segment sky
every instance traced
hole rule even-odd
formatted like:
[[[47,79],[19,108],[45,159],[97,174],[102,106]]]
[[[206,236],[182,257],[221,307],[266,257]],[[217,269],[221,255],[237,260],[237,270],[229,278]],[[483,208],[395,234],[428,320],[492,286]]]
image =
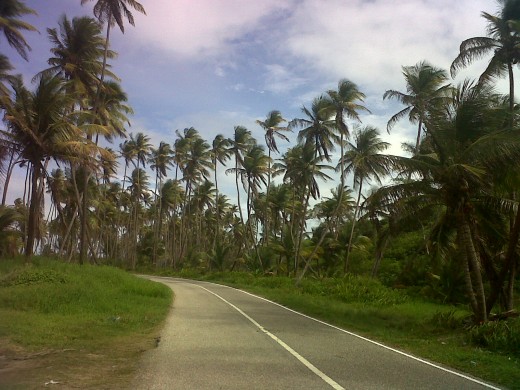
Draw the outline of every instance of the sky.
[[[466,38],[486,35],[486,24],[480,12],[497,13],[499,4],[490,0],[195,0],[140,0],[146,11],[146,16],[134,11],[135,27],[126,23],[124,35],[118,28],[111,31],[111,49],[118,53],[118,58],[112,62],[112,70],[118,75],[134,111],[128,133],[143,132],[149,136],[154,147],[162,140],[171,144],[175,141],[175,131],[194,126],[209,143],[219,132],[231,138],[235,125],[246,126],[261,144],[265,133],[254,121],[264,119],[269,111],[276,109],[288,120],[302,117],[301,106],[310,107],[312,100],[330,89],[336,89],[339,79],[350,79],[366,96],[364,104],[372,113],[361,113],[362,124],[379,127],[384,140],[391,143],[388,153],[401,154],[401,142],[414,142],[416,129],[405,120],[395,125],[390,135],[386,131],[386,124],[390,117],[404,107],[397,102],[382,99],[384,92],[389,89],[406,91],[401,66],[409,66],[425,60],[433,65],[447,70],[459,51],[459,45]],[[39,15],[23,17],[38,29],[39,33],[25,32],[24,36],[32,48],[28,63],[8,47],[5,37],[0,36],[0,51],[8,56],[17,73],[21,73],[28,85],[35,74],[47,67],[50,46],[46,28],[58,28],[58,18],[65,13],[70,18],[92,14],[93,0],[81,7],[80,0],[25,0]],[[453,82],[458,83],[465,77],[477,78],[488,63],[484,58],[461,72]],[[23,176],[19,171],[13,180],[8,202],[21,195],[15,190],[23,188]],[[231,188],[225,193],[234,201],[233,177],[222,175],[218,183]],[[280,141],[282,151],[295,144],[296,133],[292,133],[290,145]],[[117,150],[121,140],[117,140],[112,147]],[[328,188],[333,187],[338,183],[327,183]]]

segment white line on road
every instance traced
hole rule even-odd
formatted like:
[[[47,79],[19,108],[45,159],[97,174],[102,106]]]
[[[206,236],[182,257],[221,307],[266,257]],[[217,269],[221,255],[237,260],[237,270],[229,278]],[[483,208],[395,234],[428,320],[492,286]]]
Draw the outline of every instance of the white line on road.
[[[316,367],[306,359],[288,345],[286,343],[270,332],[248,315],[239,308],[219,295],[199,285],[195,285],[201,288],[215,296],[233,308],[252,323],[259,329],[264,333],[270,337],[291,354],[304,365],[315,374],[328,384],[335,390],[345,390],[344,388]]]
[[[489,389],[496,390],[500,390],[502,389],[464,374],[443,367],[401,351],[390,347],[357,334],[346,330],[309,316],[289,308],[278,303],[251,293],[225,285],[217,284],[217,285],[235,290],[270,303],[286,310],[304,317],[342,332],[376,345],[380,347],[399,354],[414,360],[451,374],[458,376],[470,381],[481,385]],[[204,282],[210,284],[215,284],[217,283]]]

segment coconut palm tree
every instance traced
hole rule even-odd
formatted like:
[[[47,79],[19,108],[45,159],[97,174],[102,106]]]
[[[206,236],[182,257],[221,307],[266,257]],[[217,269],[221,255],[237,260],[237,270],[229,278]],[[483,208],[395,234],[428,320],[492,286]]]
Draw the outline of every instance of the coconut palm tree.
[[[422,134],[424,130],[425,119],[429,111],[436,105],[441,104],[449,98],[449,93],[450,85],[446,83],[448,79],[447,72],[439,68],[434,67],[425,61],[422,61],[413,66],[408,66],[402,67],[404,76],[406,83],[406,92],[402,92],[395,90],[388,90],[383,94],[383,99],[394,99],[407,106],[391,117],[387,125],[388,133],[398,121],[407,115],[411,123],[417,123],[417,136],[415,146],[415,153],[418,152]]]
[[[286,121],[278,110],[273,110],[268,113],[266,118],[264,121],[256,120],[256,123],[264,129],[265,133],[265,139],[268,150],[268,170],[266,194],[265,212],[264,231],[264,242],[267,246],[269,238],[269,219],[267,211],[269,203],[269,193],[271,181],[271,153],[274,152],[279,153],[278,147],[275,139],[278,138],[289,141],[288,137],[282,133],[286,131],[290,131],[287,127],[279,126]]]
[[[14,48],[20,55],[23,59],[28,60],[27,51],[31,49],[21,32],[22,30],[31,31],[38,31],[35,27],[19,19],[19,17],[30,14],[37,14],[34,10],[28,7],[21,0],[2,0],[0,7],[0,31],[2,31],[10,46]]]
[[[520,34],[514,29],[515,23],[520,22],[520,13],[514,9],[518,9],[518,0],[500,0],[501,7],[500,12],[496,15],[492,15],[483,11],[481,15],[486,20],[487,26],[487,36],[483,37],[475,37],[464,40],[460,46],[460,51],[458,55],[452,63],[450,69],[453,78],[459,70],[469,65],[475,60],[482,58],[490,54],[493,54],[487,67],[480,77],[480,82],[487,82],[496,77],[500,77],[507,73],[509,81],[509,106],[511,114],[514,108],[514,99],[515,95],[513,66],[520,60]]]
[[[251,241],[254,246],[261,267],[263,270],[263,264],[258,252],[255,234],[253,231],[252,214],[253,199],[258,196],[258,190],[261,183],[265,185],[267,184],[266,180],[268,165],[268,157],[265,153],[263,147],[259,145],[253,144],[247,150],[243,156],[243,159],[241,167],[228,169],[228,171],[234,173],[240,177],[247,195],[246,205],[247,215],[247,229],[250,235]]]
[[[366,126],[362,128],[357,127],[354,134],[354,143],[348,142],[348,149],[341,158],[341,162],[336,169],[340,169],[343,165],[345,174],[353,173],[354,177],[354,188],[358,187],[358,192],[355,209],[352,222],[351,232],[347,249],[344,266],[344,272],[348,272],[348,264],[356,223],[359,213],[363,184],[373,179],[380,184],[382,178],[390,173],[390,164],[391,160],[387,155],[380,154],[390,146],[390,144],[381,140],[380,134],[377,128],[370,126]]]
[[[157,208],[157,214],[153,224],[154,230],[153,250],[152,259],[153,263],[156,264],[157,241],[159,236],[159,226],[156,220],[160,219],[162,203],[157,200],[161,197],[160,192],[162,188],[162,180],[167,174],[167,170],[173,165],[173,156],[171,148],[169,144],[161,141],[157,149],[152,148],[151,152],[150,165],[151,169],[155,171],[156,175],[155,182],[155,190],[154,192],[155,204]]]
[[[49,39],[52,45],[51,50],[52,57],[48,60],[49,67],[38,74],[45,74],[58,75],[69,81],[69,92],[77,94],[79,101],[89,98],[94,98],[98,82],[98,76],[101,71],[105,43],[99,23],[89,17],[74,17],[71,22],[64,14],[59,21],[59,28],[48,28],[47,31]],[[116,57],[114,52],[110,51],[106,54],[111,58]],[[84,101],[80,103],[85,110],[87,103]]]
[[[99,80],[96,99],[94,103],[94,111],[96,111],[98,106],[98,100],[104,80],[107,63],[107,58],[109,58],[109,48],[111,28],[117,24],[119,27],[122,33],[124,33],[124,19],[127,19],[129,23],[133,26],[135,25],[134,18],[130,8],[146,15],[144,7],[138,2],[134,0],[81,0],[81,4],[83,5],[90,1],[96,1],[93,10],[94,15],[102,24],[107,23],[105,46],[105,52],[103,58],[103,63]]]
[[[33,253],[35,240],[38,235],[38,223],[41,207],[43,183],[47,162],[51,159],[58,161],[76,162],[96,148],[91,144],[80,142],[80,129],[74,125],[66,114],[74,99],[65,92],[65,85],[60,79],[42,76],[34,92],[28,91],[21,82],[13,85],[15,96],[13,102],[5,107],[5,117],[9,130],[1,133],[19,147],[21,158],[29,163],[31,168],[31,191],[28,224],[28,231],[25,254],[29,258]]]
[[[297,272],[300,264],[300,252],[303,235],[305,229],[307,212],[310,198],[317,199],[320,195],[318,180],[325,181],[332,178],[323,171],[332,167],[321,162],[326,158],[317,154],[313,143],[300,144],[288,150],[283,157],[282,160],[275,165],[276,174],[283,174],[283,179],[284,183],[291,185],[293,189],[293,212],[291,224],[294,228],[294,223],[298,220],[299,227],[297,238],[292,240],[296,243],[294,258],[294,271]],[[301,209],[298,214],[296,207],[297,202],[301,205]],[[292,236],[295,229],[290,228]]]
[[[336,128],[340,135],[339,146],[340,144],[340,156],[344,155],[344,140],[350,138],[350,133],[348,125],[345,121],[346,118],[361,122],[358,111],[363,111],[370,112],[366,107],[361,104],[366,96],[359,91],[357,85],[347,79],[343,79],[339,81],[337,90],[329,90],[326,98],[329,102],[330,107],[325,108],[328,111],[333,109]],[[346,188],[344,183],[345,179],[343,161],[340,157],[340,184],[338,187],[338,194],[339,198],[336,204],[338,208],[335,213],[339,215],[341,205],[343,204],[342,200],[343,192]],[[328,231],[329,224],[326,224],[319,240],[314,249],[307,260],[307,262],[314,257],[326,236]]]
[[[218,134],[214,139],[212,143],[212,147],[211,152],[212,159],[214,172],[215,192],[215,197],[218,201],[219,197],[218,180],[217,169],[218,163],[219,163],[225,166],[225,162],[231,158],[231,152],[229,149],[230,144],[230,140],[226,138],[221,134]],[[217,201],[215,205],[216,207],[215,216],[216,214],[216,224],[214,246],[218,240],[220,232],[220,217],[219,202]]]
[[[484,231],[491,222],[490,215],[502,212],[509,201],[499,196],[493,185],[493,179],[497,171],[518,169],[520,152],[519,131],[507,129],[507,113],[503,108],[502,101],[494,95],[490,87],[485,85],[473,85],[466,81],[453,94],[450,104],[431,113],[427,120],[432,149],[426,154],[420,154],[410,158],[393,156],[393,165],[398,169],[406,171],[419,178],[383,187],[376,192],[381,204],[393,215],[397,215],[401,218],[417,215],[424,210],[436,208],[438,216],[434,231],[452,231],[458,250],[458,259],[465,275],[466,294],[477,322],[485,322],[492,307],[485,294],[482,268],[484,258],[480,249],[480,242],[489,249],[498,237],[486,238]],[[500,286],[490,283],[491,289],[503,290],[503,279]],[[502,269],[513,272],[506,262]]]
[[[235,126],[233,138],[230,141],[230,150],[235,160],[235,168],[226,170],[226,173],[235,173],[235,180],[237,195],[237,202],[241,223],[245,228],[245,222],[243,216],[240,197],[239,180],[239,168],[244,164],[244,152],[257,142],[252,136],[251,132],[242,126]]]
[[[306,117],[293,119],[289,124],[290,128],[300,128],[297,138],[299,143],[313,148],[315,156],[313,161],[318,161],[318,157],[329,162],[331,161],[330,153],[335,150],[335,144],[339,143],[341,139],[336,132],[335,123],[331,118],[335,111],[334,107],[329,100],[322,96],[314,99],[310,110],[302,106],[302,111]],[[299,256],[299,252],[303,235],[304,224],[301,223],[296,256]],[[306,213],[309,199],[311,195],[309,192],[304,205],[304,213]],[[312,187],[308,186],[306,190],[310,191]],[[299,260],[295,260],[295,264],[298,264]]]

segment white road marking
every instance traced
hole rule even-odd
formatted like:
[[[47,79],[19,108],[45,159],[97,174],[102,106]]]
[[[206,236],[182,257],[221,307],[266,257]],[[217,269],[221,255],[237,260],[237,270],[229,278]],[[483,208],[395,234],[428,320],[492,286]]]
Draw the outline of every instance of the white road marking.
[[[220,299],[237,311],[252,323],[259,329],[264,333],[270,337],[275,341],[304,365],[311,371],[320,378],[328,384],[335,390],[345,390],[345,388],[340,385],[324,373],[293,349],[283,341],[273,334],[266,329],[256,321],[244,312],[239,308],[219,295],[202,286],[194,284],[208,292]]]
[[[280,307],[288,311],[319,323],[368,342],[393,352],[443,371],[449,373],[494,390],[502,390],[502,389],[464,374],[451,370],[428,361],[390,347],[357,334],[338,327],[286,307],[278,303],[245,291],[228,286],[209,282],[203,282],[210,284],[215,284],[219,286],[229,288],[243,293],[267,302]]]

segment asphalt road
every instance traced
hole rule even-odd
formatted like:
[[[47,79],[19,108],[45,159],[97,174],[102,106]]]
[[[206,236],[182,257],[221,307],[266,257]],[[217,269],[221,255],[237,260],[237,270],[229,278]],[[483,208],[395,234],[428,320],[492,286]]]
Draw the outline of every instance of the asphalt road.
[[[181,390],[228,389],[442,389],[498,389],[484,382],[413,357],[295,312],[274,303],[236,289],[209,283],[166,278],[151,278],[171,287],[175,293],[174,305],[163,330],[159,347],[146,353],[132,389],[177,389]]]

